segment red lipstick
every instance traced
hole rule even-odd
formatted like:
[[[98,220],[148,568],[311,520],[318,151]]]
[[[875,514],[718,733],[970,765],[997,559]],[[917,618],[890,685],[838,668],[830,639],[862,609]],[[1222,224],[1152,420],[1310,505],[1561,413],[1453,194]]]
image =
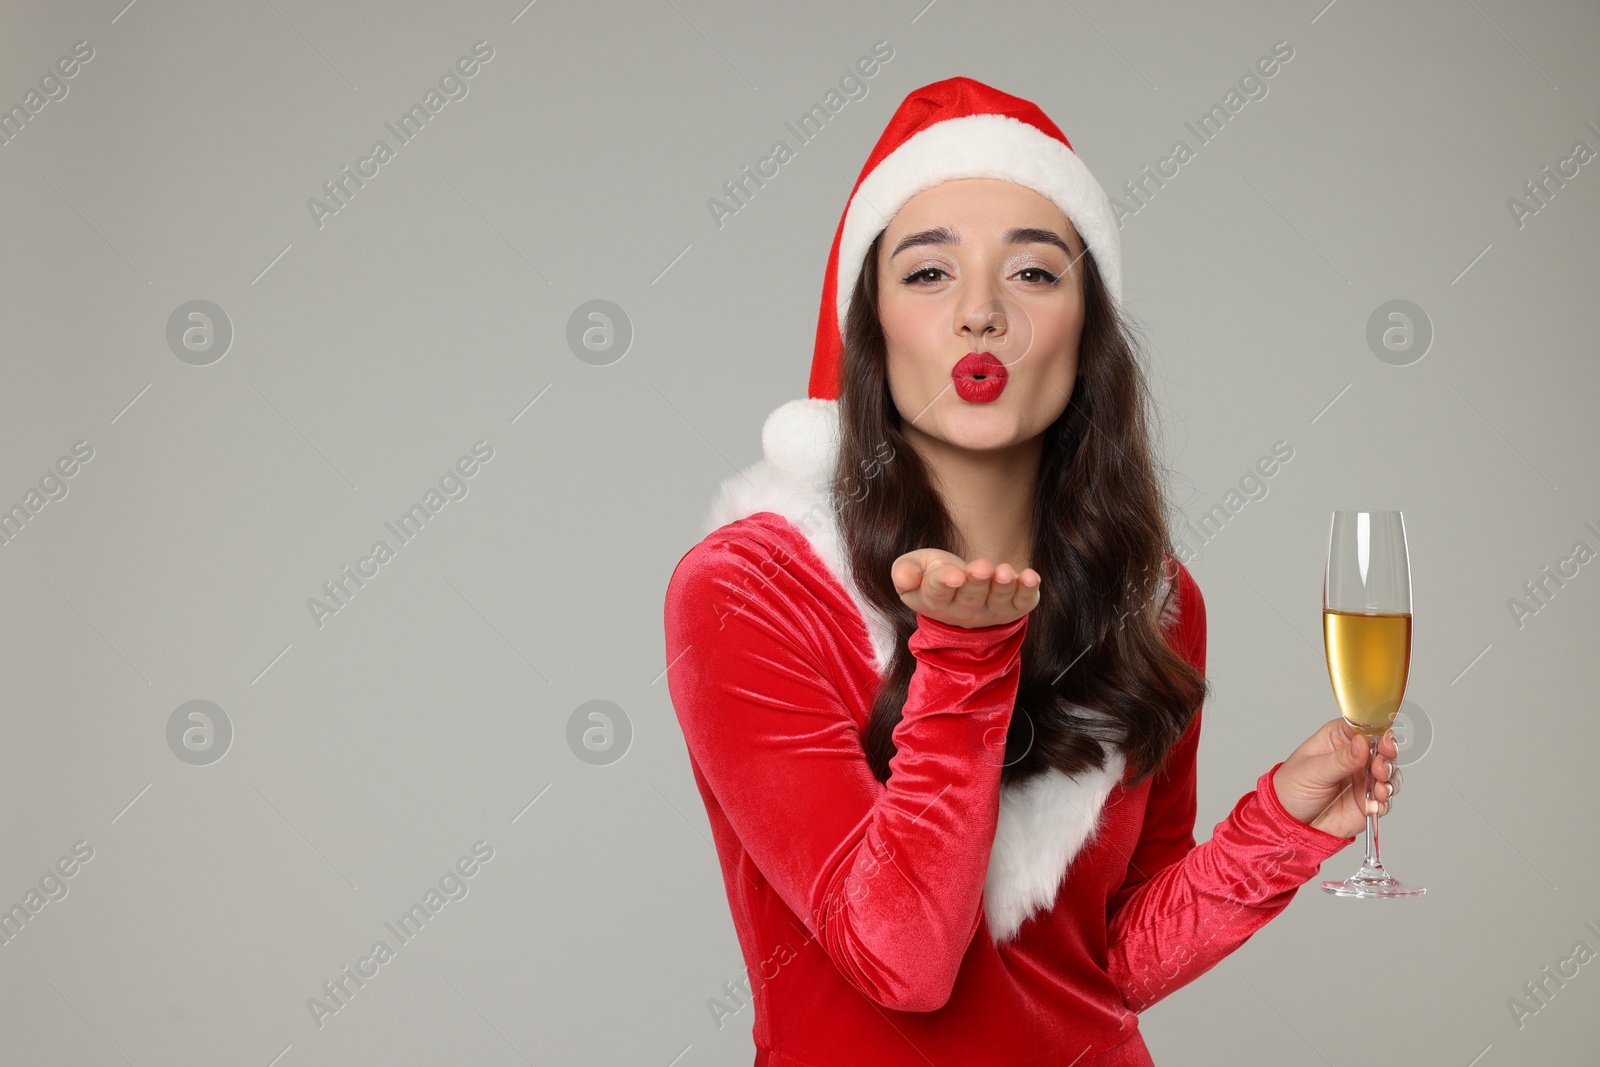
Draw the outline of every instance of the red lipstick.
[[[1005,387],[1008,375],[1005,365],[990,352],[969,352],[953,368],[951,374],[955,390],[963,400],[975,403],[986,403],[997,399]]]

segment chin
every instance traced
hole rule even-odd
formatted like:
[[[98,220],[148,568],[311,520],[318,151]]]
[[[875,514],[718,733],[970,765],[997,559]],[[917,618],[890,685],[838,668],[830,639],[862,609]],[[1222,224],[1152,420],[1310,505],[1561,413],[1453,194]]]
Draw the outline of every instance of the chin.
[[[1003,407],[1005,397],[985,404],[976,404],[956,399],[957,408],[943,411],[939,420],[931,429],[930,436],[936,436],[949,445],[972,451],[982,451],[1003,448],[1014,444],[1025,437],[1024,429],[1015,412]]]

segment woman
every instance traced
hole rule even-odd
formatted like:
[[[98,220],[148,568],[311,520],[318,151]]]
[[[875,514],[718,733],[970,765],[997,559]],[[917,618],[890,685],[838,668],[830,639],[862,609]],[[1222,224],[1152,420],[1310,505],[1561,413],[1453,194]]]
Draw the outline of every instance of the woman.
[[[806,399],[782,405],[763,425],[764,459],[725,483],[699,543],[680,560],[664,605],[669,687],[713,831],[749,981],[711,1008],[729,1014],[753,999],[757,1067],[921,1064],[1151,1065],[1135,1014],[1211,968],[1275,915],[1364,826],[1366,760],[1373,759],[1383,813],[1399,781],[1391,737],[1375,752],[1337,718],[1263,775],[1203,845],[1195,845],[1196,757],[1205,684],[1205,606],[1193,577],[1172,555],[1144,414],[1144,385],[1120,311],[1120,251],[1110,203],[1056,126],[1036,106],[964,77],[911,92],[870,155],[834,236]]]

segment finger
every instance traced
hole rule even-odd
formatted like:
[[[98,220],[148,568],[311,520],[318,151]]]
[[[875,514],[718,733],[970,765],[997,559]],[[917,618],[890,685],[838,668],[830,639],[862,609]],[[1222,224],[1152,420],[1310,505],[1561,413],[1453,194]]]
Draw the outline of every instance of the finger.
[[[1364,812],[1381,816],[1387,813],[1389,804],[1392,798],[1392,791],[1388,783],[1375,778],[1371,784],[1371,799],[1367,797],[1367,781],[1364,774],[1357,783],[1351,784]]]
[[[924,577],[924,563],[914,555],[908,554],[897,559],[891,568],[891,577],[897,593],[904,595],[911,592],[921,585]]]
[[[1359,766],[1373,758],[1374,754],[1372,739],[1368,734],[1356,732],[1350,738],[1351,757]]]
[[[922,592],[928,603],[939,606],[948,606],[954,598],[958,589],[967,579],[963,568],[938,560],[933,563],[925,570],[922,583]]]
[[[1354,734],[1342,744],[1337,744],[1328,751],[1319,753],[1314,749],[1303,756],[1305,764],[1319,783],[1330,785],[1346,779],[1355,787],[1358,799],[1365,794],[1367,769],[1366,762],[1369,756],[1364,735]],[[1335,730],[1331,730],[1328,735],[1336,739],[1341,735]],[[1313,744],[1316,740],[1315,735],[1307,744]],[[1306,745],[1295,751],[1299,755]]]
[[[1031,567],[1025,569],[1017,575],[1017,581],[1011,603],[1015,609],[1025,612],[1031,611],[1040,602],[1042,577]]]
[[[1391,800],[1395,791],[1395,781],[1398,769],[1392,759],[1381,754],[1382,750],[1380,746],[1380,754],[1374,757],[1372,771],[1374,780],[1373,795],[1386,803]]]
[[[1364,772],[1350,781],[1351,795],[1360,811],[1364,815],[1379,813],[1382,801],[1376,789],[1370,799],[1367,794],[1368,782]]]
[[[1033,592],[1022,585],[1020,580],[1021,576],[1009,563],[1001,563],[996,569],[993,577],[990,598],[991,606],[1027,612],[1030,606],[1022,600],[1024,592],[1033,596]]]
[[[1370,763],[1372,801],[1368,802],[1373,810],[1380,816],[1387,814],[1393,794],[1392,780],[1395,770],[1392,760],[1385,754],[1385,750],[1394,751],[1391,737],[1383,735],[1373,747]]]
[[[990,603],[997,607],[1013,605],[1018,588],[1017,573],[1011,565],[1003,562],[996,567],[991,581]]]
[[[984,608],[988,601],[993,573],[993,567],[986,559],[980,558],[968,565],[965,571],[966,581],[956,590],[955,600],[958,605],[975,610]]]
[[[1352,759],[1359,755],[1355,765],[1359,768],[1364,766],[1363,761],[1370,760],[1376,751],[1377,739],[1353,725],[1342,717],[1335,720],[1336,725],[1332,735],[1333,743],[1337,745],[1349,745],[1352,750]]]
[[[1350,747],[1355,738],[1361,736],[1341,715],[1327,721],[1292,753],[1291,757],[1317,758],[1332,755],[1348,759],[1355,759]]]
[[[1037,591],[1042,586],[1042,576],[1034,569],[1028,566],[1018,576],[1019,585],[1025,589]]]
[[[1357,732],[1352,737],[1345,754],[1348,765],[1355,768],[1348,778],[1352,798],[1363,815],[1381,814],[1381,806],[1385,798],[1383,782],[1371,774],[1374,762],[1378,759],[1373,739],[1368,735]],[[1369,785],[1371,789],[1370,799],[1368,793]]]

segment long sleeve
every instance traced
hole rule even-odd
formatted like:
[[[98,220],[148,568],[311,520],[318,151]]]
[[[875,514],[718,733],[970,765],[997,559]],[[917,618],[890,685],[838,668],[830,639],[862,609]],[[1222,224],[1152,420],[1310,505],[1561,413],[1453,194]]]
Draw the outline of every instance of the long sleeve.
[[[1017,692],[1027,615],[1010,624],[967,630],[920,616],[908,646],[917,661],[894,740],[897,747],[888,784],[879,783],[868,767],[856,721],[835,683],[834,657],[861,653],[835,647],[840,633],[817,614],[828,610],[789,566],[773,566],[773,547],[754,538],[724,535],[705,540],[683,558],[669,583],[665,609],[670,695],[693,760],[759,874],[808,927],[848,983],[879,1005],[905,1011],[932,1011],[948,1001],[963,956],[978,927],[984,879],[998,816],[1001,760],[982,746],[1002,745]]]
[[[1356,839],[1337,837],[1298,821],[1281,808],[1271,782],[1279,763],[1261,776],[1255,790],[1242,796],[1226,819],[1216,825],[1211,838],[1136,887],[1110,921],[1108,970],[1131,1010],[1142,1011],[1211,969],[1287,906],[1300,886],[1318,873],[1321,862]]]
[[[1193,835],[1197,806],[1196,767],[1201,715],[1199,711],[1163,769],[1154,776],[1139,842],[1131,858],[1128,879],[1108,903],[1108,970],[1131,1010],[1141,1011],[1210,970],[1286,907],[1300,885],[1317,874],[1323,861],[1355,840],[1329,834],[1296,820],[1282,806],[1271,783],[1280,761],[1258,779],[1255,790],[1242,796],[1208,841],[1196,846]],[[1180,582],[1184,623],[1176,646],[1202,674],[1205,670],[1205,609],[1198,587],[1185,569]]]

